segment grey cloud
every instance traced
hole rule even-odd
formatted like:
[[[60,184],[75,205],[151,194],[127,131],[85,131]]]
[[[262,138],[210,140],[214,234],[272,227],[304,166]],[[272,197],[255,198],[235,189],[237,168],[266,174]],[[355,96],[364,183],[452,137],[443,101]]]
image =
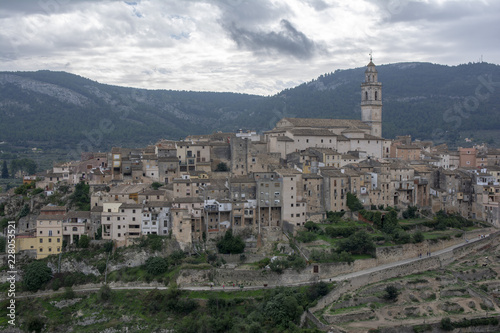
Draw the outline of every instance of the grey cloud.
[[[249,1],[245,0],[219,0],[217,1],[208,1],[218,7],[222,12],[221,25],[226,25],[236,21],[241,26],[252,26],[275,21],[277,17],[288,17],[292,12],[286,3],[274,3],[268,0],[253,0]]]
[[[316,44],[303,33],[299,31],[288,21],[283,19],[280,23],[281,27],[281,31],[261,32],[257,32],[238,27],[234,24],[227,28],[233,40],[237,43],[239,47],[245,48],[251,50],[256,53],[261,53],[263,52],[272,53],[276,52],[281,54],[290,55],[297,58],[304,59],[311,58],[317,50]]]
[[[326,1],[320,0],[305,0],[305,4],[306,3],[317,11],[322,11],[329,8],[334,7],[333,5],[330,5],[325,2]]]
[[[452,1],[440,3],[432,2],[427,2],[407,0],[392,0],[390,1],[377,1],[378,5],[389,14],[385,16],[385,21],[393,23],[419,21],[419,20],[431,22],[442,22],[458,20],[467,17],[483,15],[493,10],[500,10],[498,3],[493,5],[489,4],[467,1]]]

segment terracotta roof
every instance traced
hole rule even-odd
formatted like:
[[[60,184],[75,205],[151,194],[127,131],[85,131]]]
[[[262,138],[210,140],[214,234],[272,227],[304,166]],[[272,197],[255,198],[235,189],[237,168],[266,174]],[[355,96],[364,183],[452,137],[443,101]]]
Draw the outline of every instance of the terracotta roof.
[[[150,202],[146,203],[146,207],[170,207],[171,205],[171,203],[166,201],[148,201]]]
[[[336,136],[336,135],[327,129],[322,128],[316,129],[317,128],[312,128],[310,129],[293,129],[290,131],[293,135],[302,136]]]
[[[74,218],[90,218],[90,211],[71,211],[67,213],[66,216],[67,219]]]
[[[298,127],[304,127],[327,128],[355,128],[370,129],[370,125],[366,124],[359,120],[349,119],[327,119],[305,118],[283,118],[283,120],[290,122],[293,126]]]
[[[124,203],[120,205],[120,209],[134,209],[141,208],[144,206],[141,204],[132,204]]]
[[[291,138],[287,136],[278,136],[277,139],[277,141],[288,142],[293,142],[295,141]]]
[[[165,195],[165,191],[163,190],[147,190],[141,193],[138,194],[140,195]]]
[[[203,202],[203,199],[199,197],[177,197],[179,198],[174,198],[174,203],[199,203]]]

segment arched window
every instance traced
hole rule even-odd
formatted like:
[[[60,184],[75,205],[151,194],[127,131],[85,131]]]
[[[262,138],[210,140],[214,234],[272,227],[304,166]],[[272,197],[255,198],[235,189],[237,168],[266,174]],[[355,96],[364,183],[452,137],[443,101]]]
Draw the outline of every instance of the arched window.
[[[378,94],[377,90],[376,92],[375,90],[375,100],[377,100]]]
[[[365,100],[368,100],[368,93],[369,92],[365,91]]]

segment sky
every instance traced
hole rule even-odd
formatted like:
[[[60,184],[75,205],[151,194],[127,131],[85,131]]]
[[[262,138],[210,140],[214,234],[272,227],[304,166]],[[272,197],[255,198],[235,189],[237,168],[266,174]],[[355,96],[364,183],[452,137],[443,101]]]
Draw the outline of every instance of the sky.
[[[139,0],[135,1],[89,0],[0,0],[0,71],[25,71],[48,70],[70,72],[102,83],[139,88],[203,91],[224,91],[264,95],[272,95],[336,70],[361,67],[368,63],[371,51],[375,65],[419,61],[450,65],[482,61],[500,64],[500,37],[498,25],[500,21],[500,0],[224,0]]]

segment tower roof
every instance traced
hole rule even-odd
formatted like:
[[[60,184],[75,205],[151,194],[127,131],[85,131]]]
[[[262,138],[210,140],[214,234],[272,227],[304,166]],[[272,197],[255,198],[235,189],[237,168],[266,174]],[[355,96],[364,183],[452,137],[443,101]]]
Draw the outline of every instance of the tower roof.
[[[377,72],[377,70],[374,63],[370,60],[369,64],[367,66],[367,70],[366,68],[365,73],[370,72]]]

